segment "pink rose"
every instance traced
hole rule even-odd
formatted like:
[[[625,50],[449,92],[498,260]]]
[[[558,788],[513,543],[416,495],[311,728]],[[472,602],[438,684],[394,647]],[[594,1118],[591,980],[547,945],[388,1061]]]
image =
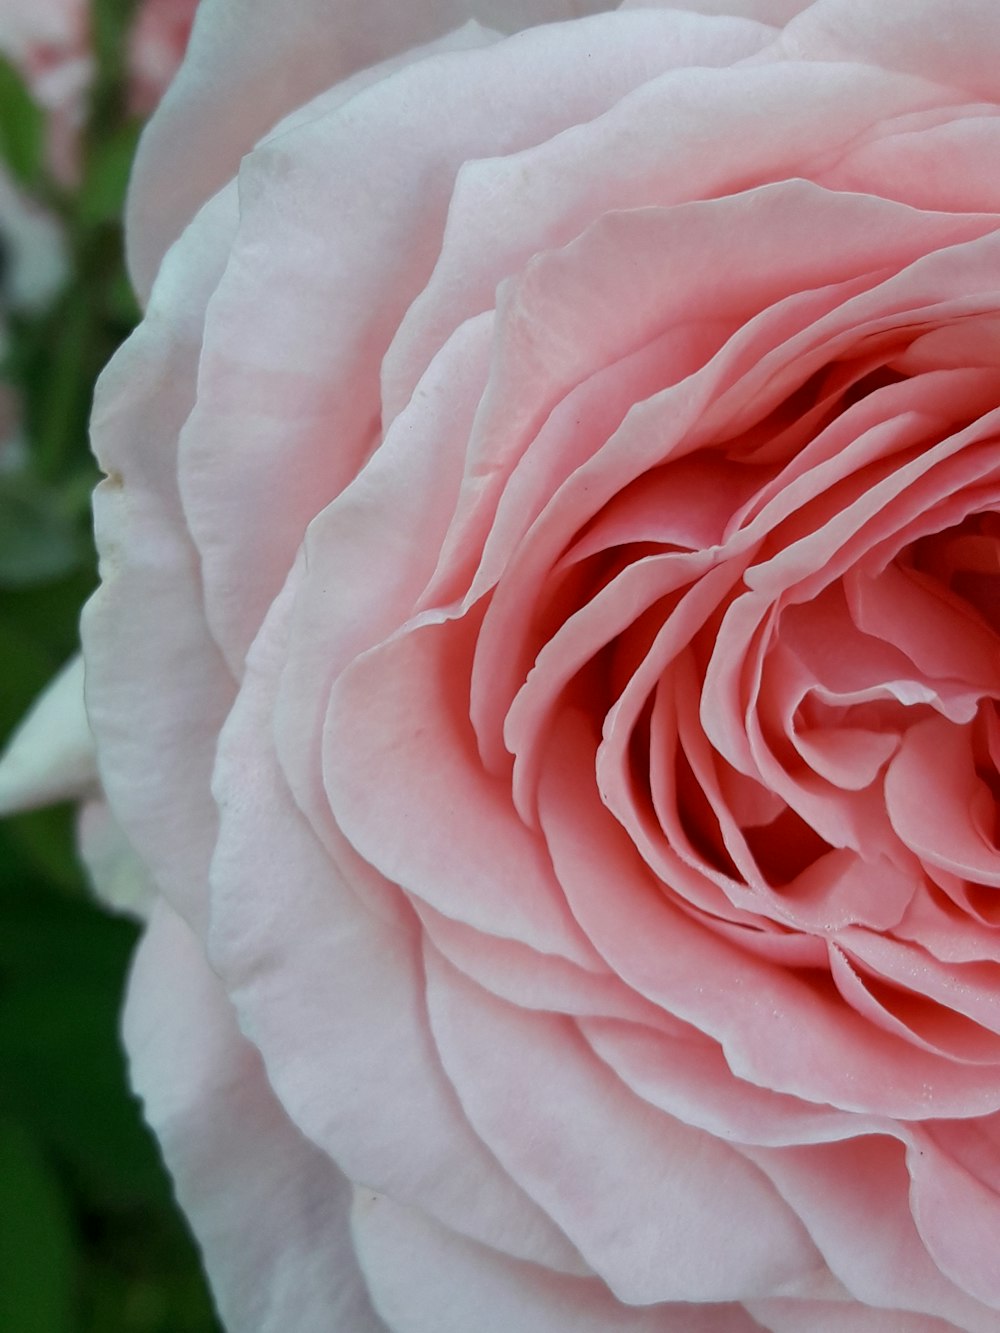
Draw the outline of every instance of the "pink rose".
[[[93,62],[90,46],[88,7],[85,0],[4,0],[0,17],[0,53],[18,69],[27,83],[32,95],[47,117],[47,154],[49,167],[56,179],[71,185],[79,175],[80,139],[85,123],[87,92],[93,76]]]
[[[181,62],[188,42],[197,0],[145,0],[139,10],[131,30],[129,44],[130,99],[132,109],[138,114],[146,115],[155,107]]]
[[[48,170],[66,188],[78,185],[81,172],[82,137],[87,117],[87,101],[94,74],[88,0],[0,0],[0,54],[16,66],[46,117],[46,153]],[[0,164],[0,359],[6,351],[6,318],[11,310],[43,309],[61,288],[67,275],[66,244],[58,218],[27,196]],[[137,116],[150,113],[182,59],[197,0],[143,0],[129,34],[129,107]],[[13,389],[0,380],[0,470],[21,466],[16,450],[20,427],[20,405]]]
[[[109,806],[161,891],[137,960],[125,1020],[134,1071],[231,1329],[417,1333],[924,1333],[1000,1331],[999,525],[1000,467],[1000,12],[992,1],[698,0],[583,16],[571,3],[206,0],[188,60],[150,125],[134,178],[130,250],[148,316],[103,378],[93,429],[107,477],[95,501],[105,582],[84,617],[89,712]]]
[[[62,111],[68,104],[80,101],[91,75],[88,5],[86,0],[4,0],[0,21],[0,52],[20,69],[39,103],[49,111]]]
[[[63,184],[74,184],[80,172],[80,139],[86,120],[87,100],[94,73],[89,0],[4,0],[0,9],[0,52],[18,68],[28,83],[33,96],[48,115],[48,154],[51,171]],[[128,77],[130,110],[144,116],[151,111],[172,78],[184,54],[197,0],[140,0],[128,37]]]

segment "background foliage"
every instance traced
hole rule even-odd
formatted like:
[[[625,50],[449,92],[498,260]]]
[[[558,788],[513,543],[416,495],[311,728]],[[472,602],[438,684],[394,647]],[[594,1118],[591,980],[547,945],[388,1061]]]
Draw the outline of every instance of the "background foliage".
[[[15,1333],[201,1333],[217,1328],[192,1241],[172,1202],[169,1182],[128,1085],[118,1034],[120,1000],[138,928],[94,905],[75,857],[71,809],[35,812],[0,824],[0,1329]],[[76,650],[79,609],[97,581],[88,496],[98,474],[87,444],[87,420],[95,377],[138,317],[123,269],[120,217],[129,167],[140,127],[126,114],[123,53],[132,10],[127,0],[94,0],[91,19],[96,65],[83,140],[81,174],[74,189],[59,185],[46,173],[44,117],[15,68],[0,61],[0,160],[9,176],[62,221],[69,258],[66,280],[43,309],[7,316],[8,334],[0,376],[20,402],[21,448],[0,470],[0,736],[5,738],[55,671]]]

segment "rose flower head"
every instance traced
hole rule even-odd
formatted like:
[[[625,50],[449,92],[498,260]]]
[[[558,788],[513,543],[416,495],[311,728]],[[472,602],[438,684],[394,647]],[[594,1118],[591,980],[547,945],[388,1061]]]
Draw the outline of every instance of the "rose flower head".
[[[84,617],[87,707],[105,800],[158,892],[132,978],[124,1025],[135,1080],[202,1248],[225,1325],[236,1333],[748,1333],[997,1333],[1000,1325],[1000,12],[992,0],[700,0],[601,7],[556,0],[204,0],[186,62],[148,127],[132,182],[131,263],[147,316],[106,372],[94,407],[94,445],[107,475],[95,498],[103,581]]]
[[[47,118],[47,154],[50,173],[65,186],[77,185],[81,169],[81,140],[87,119],[87,104],[96,71],[91,20],[91,0],[2,0],[0,7],[0,54],[15,66]],[[184,54],[197,0],[138,0],[126,34],[126,78],[129,107],[135,115],[146,115],[151,111],[172,78]]]

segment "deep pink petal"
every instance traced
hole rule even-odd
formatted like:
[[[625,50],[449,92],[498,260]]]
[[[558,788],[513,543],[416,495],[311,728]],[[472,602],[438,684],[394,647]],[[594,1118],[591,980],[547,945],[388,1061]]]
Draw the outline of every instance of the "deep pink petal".
[[[947,1277],[996,1311],[989,1329],[1000,1326],[1000,1280],[993,1241],[1000,1223],[1000,1172],[997,1168],[996,1123],[988,1122],[983,1126],[956,1126],[946,1123],[932,1128],[929,1137],[920,1134],[908,1158],[913,1182],[913,1215],[928,1250]]]
[[[925,1227],[911,1216],[910,1177],[903,1145],[888,1137],[868,1136],[830,1144],[774,1149],[747,1149],[802,1220],[831,1270],[857,1299],[863,1303],[943,1318],[969,1333],[994,1333],[1000,1325],[1000,1317],[973,1298],[982,1294],[963,1281],[958,1287],[944,1275],[921,1239]],[[952,1223],[959,1220],[953,1195]],[[986,1248],[980,1248],[975,1257],[983,1260]]]
[[[539,812],[558,876],[572,907],[590,939],[617,972],[645,996],[720,1041],[735,1074],[761,1086],[867,1114],[919,1117],[929,1103],[959,1115],[985,1114],[1000,1106],[1000,1092],[990,1071],[957,1065],[900,1043],[860,1018],[832,990],[814,986],[811,979],[757,958],[675,906],[640,861],[630,840],[601,804],[592,777],[594,742],[584,723],[568,714],[553,744],[540,789]]]
[[[903,842],[930,866],[938,867],[982,884],[1000,886],[1000,851],[978,826],[972,814],[977,794],[985,790],[976,774],[968,729],[936,716],[910,728],[886,774],[885,797],[890,819]]]
[[[386,877],[437,910],[471,926],[587,966],[601,968],[595,954],[575,923],[552,871],[543,839],[523,824],[514,810],[507,784],[482,770],[463,699],[468,690],[469,654],[475,623],[460,621],[426,625],[396,637],[360,657],[340,676],[331,693],[324,739],[324,779],[334,817],[354,848]]]

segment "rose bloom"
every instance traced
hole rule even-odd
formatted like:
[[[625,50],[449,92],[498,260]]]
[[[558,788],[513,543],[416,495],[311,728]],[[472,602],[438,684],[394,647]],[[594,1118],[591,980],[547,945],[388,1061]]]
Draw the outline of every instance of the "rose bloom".
[[[47,167],[54,179],[68,189],[80,184],[82,141],[94,65],[90,46],[89,3],[79,0],[0,0],[0,54],[17,68],[45,117]],[[5,354],[7,316],[13,311],[44,309],[63,285],[67,270],[66,245],[58,220],[25,193],[0,164],[0,359]],[[127,44],[129,110],[138,117],[150,113],[184,57],[196,0],[143,0],[130,27]],[[11,465],[9,447],[20,431],[20,408],[12,388],[0,380],[0,471]]]
[[[93,74],[87,0],[2,0],[0,7],[0,53],[18,69],[37,104],[46,114],[48,166],[55,178],[68,186],[79,176],[80,137],[85,123],[87,93]]]
[[[196,0],[142,0],[129,35],[128,54],[130,107],[136,114],[145,115],[152,111],[175,73],[187,46],[196,6]]]
[[[690,0],[581,15],[581,4],[508,0],[205,0],[187,61],[148,128],[132,183],[130,257],[148,313],[99,386],[93,436],[107,476],[95,501],[104,582],[84,616],[87,692],[107,839],[132,848],[157,890],[124,1015],[134,1079],[201,1244],[224,1322],[237,1333],[747,1333],[993,1333],[1000,1328],[1000,713],[1000,11],[991,0]],[[21,738],[21,764],[52,771],[61,704],[49,699]]]
[[[20,70],[34,98],[47,115],[49,167],[63,185],[76,184],[80,169],[80,137],[85,124],[87,99],[94,72],[90,25],[90,0],[0,0],[0,52]],[[148,114],[161,96],[183,57],[197,0],[140,0],[127,37],[127,74],[129,109],[138,116]]]

